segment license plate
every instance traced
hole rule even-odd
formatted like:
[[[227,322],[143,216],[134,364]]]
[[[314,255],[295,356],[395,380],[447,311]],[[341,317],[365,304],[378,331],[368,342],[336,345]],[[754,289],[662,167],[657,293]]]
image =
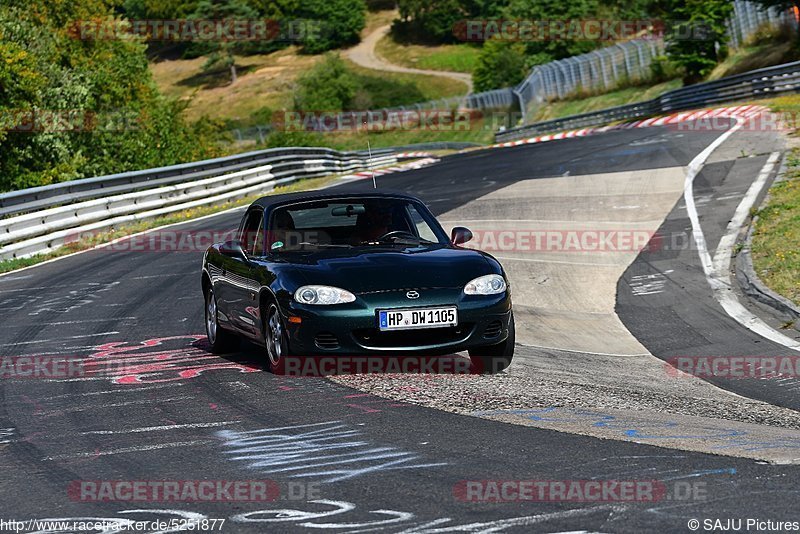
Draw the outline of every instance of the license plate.
[[[384,331],[457,326],[457,307],[438,307],[436,308],[427,308],[384,310],[378,311],[379,330]]]

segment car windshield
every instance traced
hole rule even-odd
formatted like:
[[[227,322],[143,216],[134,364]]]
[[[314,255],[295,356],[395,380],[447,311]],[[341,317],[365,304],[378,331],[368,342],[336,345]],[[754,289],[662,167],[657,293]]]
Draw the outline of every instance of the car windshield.
[[[415,202],[400,198],[360,198],[305,202],[278,208],[273,212],[267,234],[268,248],[274,253],[302,250],[315,250],[325,248],[382,247],[414,247],[447,244],[447,239],[431,215]]]

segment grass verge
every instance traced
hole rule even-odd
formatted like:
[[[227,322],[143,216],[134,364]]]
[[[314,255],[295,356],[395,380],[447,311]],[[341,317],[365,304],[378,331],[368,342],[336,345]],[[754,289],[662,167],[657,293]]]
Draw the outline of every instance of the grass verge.
[[[560,118],[572,115],[605,109],[611,107],[643,101],[652,99],[664,92],[681,87],[682,83],[680,79],[676,79],[645,87],[629,87],[602,94],[590,96],[584,96],[548,103],[539,107],[534,110],[529,122],[536,122]]]
[[[404,44],[396,42],[390,34],[378,41],[376,48],[377,54],[392,63],[406,67],[429,70],[435,70],[471,73],[476,65],[482,47],[471,44],[464,44],[429,46],[414,44]]]
[[[259,194],[221,204],[188,209],[155,219],[124,225],[71,243],[48,253],[36,255],[28,258],[5,260],[0,261],[0,274],[9,272],[88,249],[128,236],[167,225],[188,221],[204,216],[210,215],[234,208],[248,205],[266,194]],[[269,195],[322,188],[336,180],[335,175],[305,180],[279,187],[265,195]]]
[[[764,283],[773,290],[800,305],[800,148],[794,147],[787,156],[786,172],[782,180],[772,185],[767,200],[756,213],[757,217],[753,234],[751,252],[755,271]],[[774,112],[800,114],[800,95],[790,95],[765,102]]]

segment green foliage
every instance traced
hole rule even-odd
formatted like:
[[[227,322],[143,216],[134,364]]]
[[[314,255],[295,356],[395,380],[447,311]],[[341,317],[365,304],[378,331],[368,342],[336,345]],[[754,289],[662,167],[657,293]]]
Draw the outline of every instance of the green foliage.
[[[323,60],[299,78],[294,105],[295,109],[305,111],[342,111],[384,108],[417,103],[426,99],[424,95],[416,85],[410,82],[399,82],[382,77],[352,72],[338,55],[328,52]]]
[[[671,61],[682,71],[685,84],[696,83],[708,76],[717,64],[727,54],[726,41],[726,28],[725,23],[733,11],[733,4],[728,0],[672,0],[672,10],[676,19],[682,22],[668,29],[667,42],[667,54]]]
[[[344,109],[349,110],[379,109],[419,103],[428,99],[424,93],[411,81],[398,81],[382,77],[378,75],[356,74],[354,76],[358,88],[352,101],[348,103]]]
[[[495,40],[485,42],[480,54],[477,65],[473,73],[473,82],[475,91],[483,91],[516,85],[524,79],[527,70],[524,46],[519,43],[512,43]]]
[[[298,79],[298,88],[295,98],[295,108],[299,110],[322,111],[342,110],[347,108],[355,96],[357,89],[357,83],[352,73],[348,71],[344,61],[337,55],[329,52],[324,59]]]
[[[265,140],[264,147],[269,148],[313,146],[325,146],[324,134],[315,132],[297,131],[285,131],[277,130],[270,133]]]
[[[124,0],[122,5],[123,11],[128,19],[150,20],[168,20],[185,19],[197,10],[198,0]]]
[[[230,67],[232,53],[244,54],[267,53],[285,47],[298,37],[305,53],[316,54],[358,43],[360,31],[365,27],[366,0],[153,0],[107,0],[111,2],[122,1],[122,11],[128,19],[151,19],[268,20],[280,25],[288,34],[273,40],[228,42],[151,43],[151,53],[164,56],[173,56],[176,51],[189,58],[208,56],[207,70]],[[291,26],[293,31],[286,31]]]
[[[330,50],[347,46],[358,43],[361,30],[365,27],[366,4],[364,0],[304,0],[298,9],[292,12],[291,16],[312,21],[319,23],[319,31],[309,35],[303,40],[303,49],[305,53],[318,54]]]
[[[235,53],[243,53],[256,50],[257,45],[251,41],[241,40],[206,40],[191,44],[186,51],[187,57],[208,56],[203,66],[203,72],[209,72],[221,69],[229,70],[232,82],[236,82],[237,74],[234,56]],[[233,21],[238,20],[250,21],[258,19],[258,12],[250,6],[243,0],[200,0],[195,10],[189,18],[193,20],[215,20],[220,21],[229,20]]]
[[[650,81],[654,83],[659,83],[674,79],[678,76],[678,69],[667,56],[661,55],[653,58],[650,66],[651,76]]]
[[[540,0],[533,2],[526,0],[512,0],[504,11],[506,18],[536,21],[574,21],[596,19],[599,8],[598,0],[572,0],[568,2],[561,0]],[[529,63],[530,66],[589,52],[596,48],[609,45],[609,43],[597,41],[585,41],[566,38],[552,38],[548,39],[525,41],[526,56],[536,59]]]
[[[367,9],[371,12],[394,9],[396,6],[396,0],[366,0]]]
[[[214,126],[206,123],[190,128],[181,119],[182,107],[161,97],[151,79],[143,44],[134,39],[79,41],[68,32],[76,20],[96,19],[101,22],[112,22],[110,9],[106,3],[94,0],[36,0],[17,6],[17,0],[10,0],[0,6],[0,180],[0,191],[47,184],[71,179],[182,162],[214,154],[210,140]],[[25,127],[32,117],[40,121],[32,128]]]
[[[393,26],[393,33],[400,39],[416,42],[429,43],[446,43],[458,42],[453,30],[460,21],[474,19],[499,17],[508,0],[398,0],[397,4],[399,9],[400,19]]]

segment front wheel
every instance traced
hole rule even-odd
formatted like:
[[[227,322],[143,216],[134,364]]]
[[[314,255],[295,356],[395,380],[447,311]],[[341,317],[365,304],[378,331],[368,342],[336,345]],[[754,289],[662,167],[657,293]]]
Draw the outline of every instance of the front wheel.
[[[513,312],[509,321],[508,332],[508,336],[505,341],[498,344],[478,347],[469,350],[470,358],[472,362],[472,368],[475,373],[484,374],[493,374],[501,372],[509,366],[513,358],[515,342],[515,326]]]
[[[205,323],[207,338],[212,352],[217,353],[229,352],[235,349],[238,344],[238,338],[232,333],[220,327],[218,320],[218,310],[213,288],[209,288],[206,293],[205,306]]]
[[[264,335],[269,363],[269,370],[275,374],[282,374],[282,370],[285,364],[285,359],[289,354],[287,335],[277,305],[273,302],[268,306],[265,322]]]

